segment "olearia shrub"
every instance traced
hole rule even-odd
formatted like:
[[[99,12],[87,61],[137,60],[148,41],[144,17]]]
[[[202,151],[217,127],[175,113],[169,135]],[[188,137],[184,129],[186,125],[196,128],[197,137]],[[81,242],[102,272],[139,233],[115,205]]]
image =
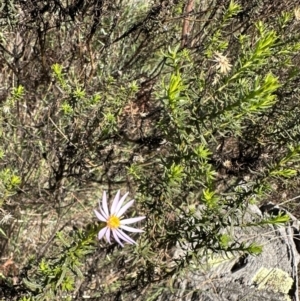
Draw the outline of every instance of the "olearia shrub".
[[[158,0],[152,5],[104,1],[105,5],[92,11],[89,3],[63,10],[50,4],[53,13],[50,19],[42,11],[34,20],[37,31],[37,43],[26,55],[40,51],[37,65],[18,73],[19,85],[13,85],[10,95],[1,106],[1,136],[3,164],[0,168],[0,209],[9,210],[11,197],[16,209],[14,226],[10,228],[11,238],[6,253],[14,253],[20,264],[18,300],[71,300],[75,298],[114,299],[121,295],[124,300],[130,300],[133,291],[145,292],[142,300],[154,300],[164,290],[169,277],[176,275],[204,256],[217,252],[259,255],[264,248],[253,240],[248,243],[234,241],[228,228],[285,224],[289,220],[287,215],[272,216],[245,224],[241,218],[249,204],[259,204],[272,198],[277,188],[300,188],[297,179],[299,167],[300,138],[298,95],[300,39],[296,21],[292,12],[283,12],[270,19],[262,18],[259,6],[252,14],[253,20],[240,22],[247,15],[243,6],[235,1],[224,1],[224,6],[195,8],[195,14],[185,15],[182,1],[166,1],[163,6]],[[27,46],[22,35],[12,47],[4,36],[0,45],[17,50]],[[3,272],[1,282],[13,293],[15,277]],[[182,26],[178,21],[184,19],[193,27],[183,45]],[[173,250],[179,246],[187,251],[179,260],[172,260]],[[83,26],[59,18],[67,12],[74,12],[68,17]],[[136,201],[125,202],[126,196],[119,191],[127,191]],[[55,30],[43,28],[49,24],[55,25],[57,21],[58,36]],[[31,221],[35,215],[41,216],[38,226]],[[127,226],[140,221],[143,229]],[[41,78],[26,81],[26,77],[36,76],[41,72]],[[123,215],[130,206],[129,218],[123,219]],[[38,13],[35,5],[29,1],[34,12]],[[9,50],[3,54],[9,62]],[[92,12],[85,20],[84,15],[86,11]],[[20,64],[16,56],[11,61]],[[102,201],[97,209],[97,198]],[[115,198],[109,201],[118,189]]]
[[[291,137],[289,143],[277,145],[278,149],[270,160],[260,160],[270,151],[268,143],[275,144],[277,134],[286,130],[299,134],[298,128],[286,129],[283,115],[279,120],[273,117],[274,111],[280,112],[279,107],[285,106],[288,101],[280,98],[280,94],[294,86],[294,79],[299,77],[299,70],[292,60],[300,48],[299,37],[286,38],[281,35],[282,30],[294,17],[289,13],[282,13],[276,25],[270,25],[261,21],[254,22],[251,35],[236,34],[233,42],[229,40],[223,26],[242,10],[241,6],[231,1],[223,16],[224,21],[216,25],[214,34],[201,46],[202,54],[198,48],[194,51],[170,46],[162,54],[166,62],[166,73],[157,89],[157,100],[161,110],[161,117],[157,126],[163,134],[166,149],[163,156],[153,164],[142,169],[135,168],[131,175],[140,185],[140,190],[146,202],[150,202],[149,227],[158,228],[164,232],[154,241],[158,245],[190,245],[194,256],[200,260],[204,249],[215,252],[216,250],[237,251],[258,255],[264,249],[255,243],[237,244],[228,235],[220,234],[224,228],[237,227],[241,225],[240,212],[246,212],[248,204],[259,204],[263,200],[268,199],[276,185],[286,185],[298,175],[297,167],[299,163],[299,142]],[[255,223],[255,225],[270,224],[281,224],[290,220],[286,214]],[[225,144],[231,140],[232,144],[226,157]],[[184,263],[188,264],[189,252]]]

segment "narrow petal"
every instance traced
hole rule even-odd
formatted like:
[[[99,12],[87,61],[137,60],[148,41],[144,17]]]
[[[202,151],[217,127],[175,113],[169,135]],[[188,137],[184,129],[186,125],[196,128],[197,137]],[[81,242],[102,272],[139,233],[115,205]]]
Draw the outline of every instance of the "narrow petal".
[[[113,213],[116,214],[117,214],[120,209],[122,206],[125,200],[129,193],[128,191],[127,193],[123,195],[121,199],[119,201]]]
[[[111,233],[110,228],[107,227],[106,235],[106,239],[109,243],[110,244],[111,244],[110,235],[110,231]]]
[[[107,221],[109,217],[108,215],[106,218],[106,214],[101,207],[99,208],[100,210],[101,215],[105,218],[105,221]]]
[[[136,243],[133,239],[132,240],[129,236],[119,229],[114,230],[118,233],[115,233],[119,236],[118,237],[127,242],[131,244],[136,244]]]
[[[141,232],[139,233],[144,232],[143,230],[130,227],[123,225],[122,225],[119,227],[127,231],[132,232]]]
[[[119,189],[114,199],[111,207],[110,213],[112,216],[115,212],[115,208],[117,207],[120,197],[120,191]]]
[[[102,204],[99,199],[99,205],[100,213],[106,218],[107,218],[109,217],[105,215],[107,214],[103,211]]]
[[[127,209],[133,205],[134,201],[135,200],[131,200],[131,201],[124,205],[119,211],[115,213],[117,217],[121,217],[126,211]]]
[[[132,218],[121,220],[121,225],[123,225],[135,223],[139,221],[144,219],[145,217],[146,219],[146,216],[143,216],[139,217]]]
[[[104,236],[108,228],[106,226],[105,228],[101,229],[98,234],[98,239],[101,240]]]
[[[102,200],[102,205],[105,215],[105,216],[103,217],[108,218],[110,214],[109,213],[108,209],[107,200],[106,192],[104,190]]]
[[[118,236],[118,235],[115,230],[112,230],[113,235],[114,237],[117,242],[118,244],[119,242],[119,246],[120,244],[123,248],[124,246],[122,242],[121,242]]]
[[[103,215],[101,215],[98,211],[94,210],[94,212],[97,218],[101,221],[105,222],[108,220],[104,218]]]

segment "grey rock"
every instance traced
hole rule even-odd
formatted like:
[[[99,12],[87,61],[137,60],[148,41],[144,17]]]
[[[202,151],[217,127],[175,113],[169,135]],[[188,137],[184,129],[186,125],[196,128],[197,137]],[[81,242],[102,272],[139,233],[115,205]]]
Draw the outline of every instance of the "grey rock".
[[[247,244],[254,242],[263,246],[263,250],[260,255],[242,254],[238,252],[205,255],[199,262],[192,262],[188,268],[180,276],[173,280],[173,289],[165,288],[161,295],[154,300],[161,301],[239,301],[243,300],[252,301],[258,301],[262,300],[271,301],[299,301],[298,294],[298,273],[297,268],[300,258],[297,248],[299,249],[299,244],[297,239],[299,234],[299,225],[297,219],[287,212],[290,217],[290,223],[280,226],[273,225],[255,226],[249,226],[255,220],[261,219],[263,215],[278,214],[280,209],[275,206],[270,204],[259,209],[257,206],[250,206],[248,212],[244,215],[242,224],[248,224],[247,227],[234,227],[234,229],[228,229],[235,240]],[[184,249],[178,247],[174,255],[177,259],[185,255],[189,250],[189,245]]]

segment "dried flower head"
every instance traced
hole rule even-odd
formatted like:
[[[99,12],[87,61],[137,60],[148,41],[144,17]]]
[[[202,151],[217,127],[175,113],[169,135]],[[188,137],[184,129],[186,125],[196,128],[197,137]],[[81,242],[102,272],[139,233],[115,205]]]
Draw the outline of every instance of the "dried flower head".
[[[216,69],[220,71],[220,72],[224,74],[228,74],[230,71],[232,66],[229,62],[228,58],[220,53],[221,52],[215,52],[213,61],[216,62],[216,66],[215,64]]]
[[[220,75],[219,74],[215,74],[214,79],[213,77],[212,85],[214,86],[218,84],[220,79]]]
[[[299,21],[300,19],[300,7],[296,7],[294,10],[294,14],[297,21]]]
[[[128,194],[128,192],[120,198],[120,189],[116,195],[112,203],[110,211],[109,212],[107,201],[106,193],[104,190],[102,200],[102,204],[99,204],[100,213],[94,209],[94,211],[98,219],[107,224],[104,228],[100,230],[98,234],[98,238],[101,239],[105,236],[106,240],[111,244],[111,233],[114,238],[123,248],[124,244],[120,241],[122,240],[131,244],[136,244],[136,242],[121,230],[124,230],[130,232],[143,232],[143,230],[137,229],[130,227],[126,226],[127,224],[131,224],[142,220],[146,217],[144,216],[126,219],[121,219],[126,210],[132,206],[135,200],[130,201],[123,206],[123,204]]]
[[[229,169],[232,168],[232,162],[229,160],[225,160],[222,164],[224,167]]]
[[[11,219],[13,219],[13,217],[11,213],[4,210],[5,209],[0,208],[0,225],[3,224],[7,224],[11,222]]]

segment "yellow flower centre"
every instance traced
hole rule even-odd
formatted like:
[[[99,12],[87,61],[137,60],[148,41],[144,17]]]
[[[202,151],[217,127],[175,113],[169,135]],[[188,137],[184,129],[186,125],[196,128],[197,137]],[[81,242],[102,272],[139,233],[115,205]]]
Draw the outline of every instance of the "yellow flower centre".
[[[113,215],[109,217],[107,221],[107,226],[111,229],[115,229],[119,227],[120,225],[120,220],[117,216]]]

